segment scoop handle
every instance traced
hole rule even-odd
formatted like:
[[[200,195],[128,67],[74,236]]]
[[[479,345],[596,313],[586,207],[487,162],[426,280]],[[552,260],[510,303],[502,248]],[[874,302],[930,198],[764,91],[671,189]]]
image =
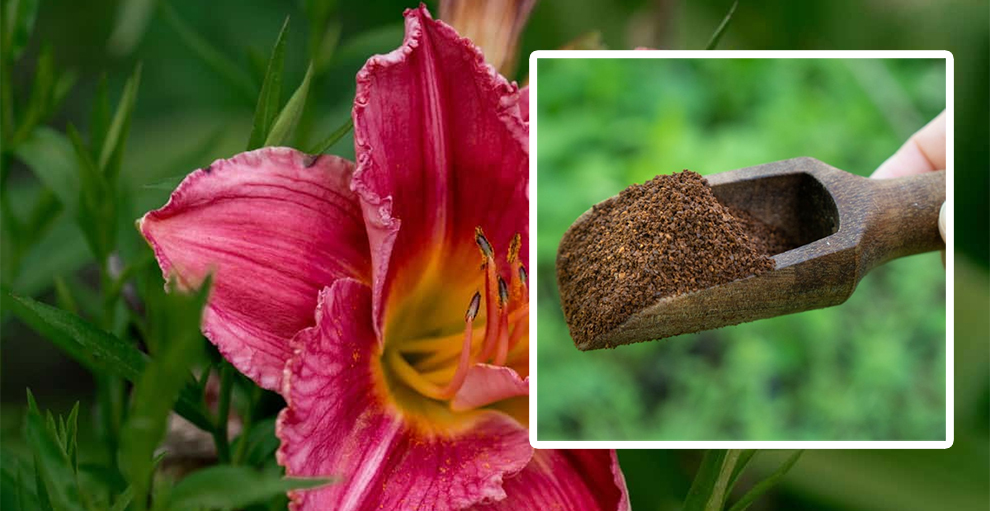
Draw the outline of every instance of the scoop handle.
[[[939,211],[946,197],[946,171],[935,171],[901,178],[869,180],[868,222],[861,244],[863,249],[860,261],[861,275],[873,268],[893,259],[915,254],[944,249],[945,245],[938,228]]]

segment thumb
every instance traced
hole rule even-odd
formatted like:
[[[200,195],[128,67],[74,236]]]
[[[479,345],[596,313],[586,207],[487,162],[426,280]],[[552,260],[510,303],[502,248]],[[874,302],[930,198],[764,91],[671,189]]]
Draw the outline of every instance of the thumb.
[[[940,209],[938,221],[938,227],[941,236],[944,242],[946,238],[945,230],[946,226],[945,221],[946,223],[945,214],[945,204],[944,201]]]

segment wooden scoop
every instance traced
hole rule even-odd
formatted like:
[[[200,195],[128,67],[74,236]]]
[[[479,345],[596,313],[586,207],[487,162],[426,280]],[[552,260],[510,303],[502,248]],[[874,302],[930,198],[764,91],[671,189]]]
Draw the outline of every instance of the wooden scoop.
[[[773,256],[776,265],[773,271],[685,294],[663,298],[642,308],[617,327],[592,339],[577,343],[579,349],[590,350],[668,337],[841,304],[850,297],[860,280],[872,269],[892,259],[945,248],[936,223],[940,208],[945,200],[945,171],[887,180],[873,180],[848,173],[806,156],[706,176],[715,196],[724,204],[745,210],[763,222],[780,229],[799,244],[798,248]],[[576,220],[571,229],[589,219],[590,209]]]

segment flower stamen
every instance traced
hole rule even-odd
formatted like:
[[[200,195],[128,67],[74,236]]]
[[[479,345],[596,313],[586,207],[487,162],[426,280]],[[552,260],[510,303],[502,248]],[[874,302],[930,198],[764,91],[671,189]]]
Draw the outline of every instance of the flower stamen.
[[[478,313],[481,298],[480,293],[476,292],[471,301],[465,315],[465,323],[464,338],[461,352],[457,367],[452,378],[445,386],[441,386],[429,380],[427,375],[422,374],[405,360],[400,351],[393,350],[386,353],[386,361],[401,381],[427,397],[438,400],[446,400],[452,398],[463,385],[471,365],[471,349],[473,338],[473,323]]]

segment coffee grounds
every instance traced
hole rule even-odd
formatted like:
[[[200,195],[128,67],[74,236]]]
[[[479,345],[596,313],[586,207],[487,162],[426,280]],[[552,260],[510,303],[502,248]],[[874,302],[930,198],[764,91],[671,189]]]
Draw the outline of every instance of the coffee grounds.
[[[769,256],[794,248],[783,233],[742,211],[720,204],[705,179],[697,173],[686,170],[680,173],[659,176],[641,185],[632,185],[613,198],[593,207],[590,218],[568,231],[559,247],[557,259],[557,278],[564,314],[575,343],[585,343],[617,327],[633,314],[663,298],[703,289],[772,270],[775,263]]]

